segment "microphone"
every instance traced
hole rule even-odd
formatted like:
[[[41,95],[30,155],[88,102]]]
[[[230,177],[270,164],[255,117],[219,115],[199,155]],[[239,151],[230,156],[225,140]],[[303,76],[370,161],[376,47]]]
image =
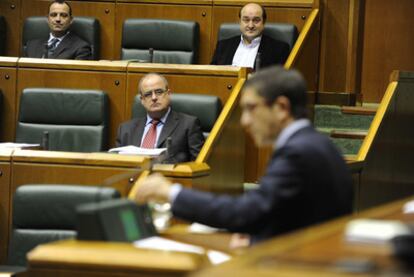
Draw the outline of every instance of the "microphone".
[[[153,63],[154,55],[154,49],[153,48],[149,48],[149,62],[152,63]]]
[[[42,135],[41,142],[41,146],[43,150],[49,150],[49,133],[48,131],[44,131]]]
[[[167,161],[170,157],[171,153],[172,139],[171,137],[167,137],[166,142],[166,153],[164,161]]]
[[[255,63],[255,71],[258,71],[260,69],[261,63],[261,54],[259,51],[256,56]]]
[[[136,179],[143,169],[138,167],[134,171],[114,175],[104,180],[98,190],[95,201],[91,203],[78,206],[76,210],[78,223],[77,226],[77,240],[121,241],[131,242],[138,239],[156,235],[156,231],[153,222],[151,213],[147,205],[138,205],[132,201],[125,198],[101,201],[101,195],[105,188],[125,179]]]
[[[152,171],[154,164],[159,164],[171,162],[169,160],[171,152],[172,139],[171,137],[167,137],[165,142],[166,150],[166,151],[161,154],[157,157],[151,160],[150,167],[150,173],[152,173]]]

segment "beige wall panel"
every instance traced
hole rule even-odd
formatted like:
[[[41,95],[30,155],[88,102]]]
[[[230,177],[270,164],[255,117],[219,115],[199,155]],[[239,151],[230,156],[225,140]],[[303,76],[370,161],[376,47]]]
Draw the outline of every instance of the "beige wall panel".
[[[414,60],[413,56],[414,42],[413,28],[414,24],[414,18],[411,13],[414,9],[414,1],[410,0],[400,0],[396,1],[380,0],[366,0],[366,6],[364,40],[363,50],[362,71],[362,90],[364,102],[378,102],[381,100],[389,81],[389,77],[392,70],[414,70]]]
[[[14,141],[15,136],[16,116],[16,89],[17,73],[16,68],[12,67],[0,67],[0,89],[2,92],[2,105],[1,109],[0,130],[0,140],[3,142],[10,141]]]
[[[22,27],[20,20],[20,14],[21,2],[22,0],[0,0],[0,15],[3,15],[5,17],[7,29],[6,27],[6,56],[18,56],[20,51],[20,31]]]
[[[323,5],[321,33],[320,74],[319,87],[320,91],[335,92],[343,92],[345,89],[346,75],[348,35],[349,13],[349,0],[323,0]]]

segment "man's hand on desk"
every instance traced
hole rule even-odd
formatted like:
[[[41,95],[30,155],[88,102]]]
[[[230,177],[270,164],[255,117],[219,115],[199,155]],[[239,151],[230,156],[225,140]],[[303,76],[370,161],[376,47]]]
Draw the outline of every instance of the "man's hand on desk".
[[[159,173],[156,173],[151,175],[144,179],[139,187],[135,196],[136,201],[141,204],[146,203],[150,201],[161,202],[169,202],[170,188],[171,182]]]

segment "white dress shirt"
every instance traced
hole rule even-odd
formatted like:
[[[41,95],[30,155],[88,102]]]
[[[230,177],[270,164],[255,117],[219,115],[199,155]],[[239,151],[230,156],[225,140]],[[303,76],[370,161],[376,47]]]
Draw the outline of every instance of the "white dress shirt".
[[[58,43],[57,41],[55,49],[56,48],[57,48],[61,42],[69,33],[69,31],[65,33],[66,34],[60,37],[56,37],[51,33],[50,32],[49,38],[47,42],[47,44],[49,47],[54,39],[58,39]]]
[[[260,44],[261,40],[261,36],[258,37],[252,40],[251,44],[246,44],[244,41],[242,36],[241,35],[241,40],[239,45],[234,55],[232,63],[232,66],[236,66],[254,68],[256,58]]]

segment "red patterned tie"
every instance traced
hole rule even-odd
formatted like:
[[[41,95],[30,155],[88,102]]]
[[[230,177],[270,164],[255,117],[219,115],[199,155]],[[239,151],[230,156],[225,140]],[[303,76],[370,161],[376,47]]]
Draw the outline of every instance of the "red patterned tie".
[[[160,121],[155,119],[154,118],[151,122],[152,125],[150,127],[146,134],[142,143],[141,147],[146,148],[154,148],[157,136],[157,126]]]

